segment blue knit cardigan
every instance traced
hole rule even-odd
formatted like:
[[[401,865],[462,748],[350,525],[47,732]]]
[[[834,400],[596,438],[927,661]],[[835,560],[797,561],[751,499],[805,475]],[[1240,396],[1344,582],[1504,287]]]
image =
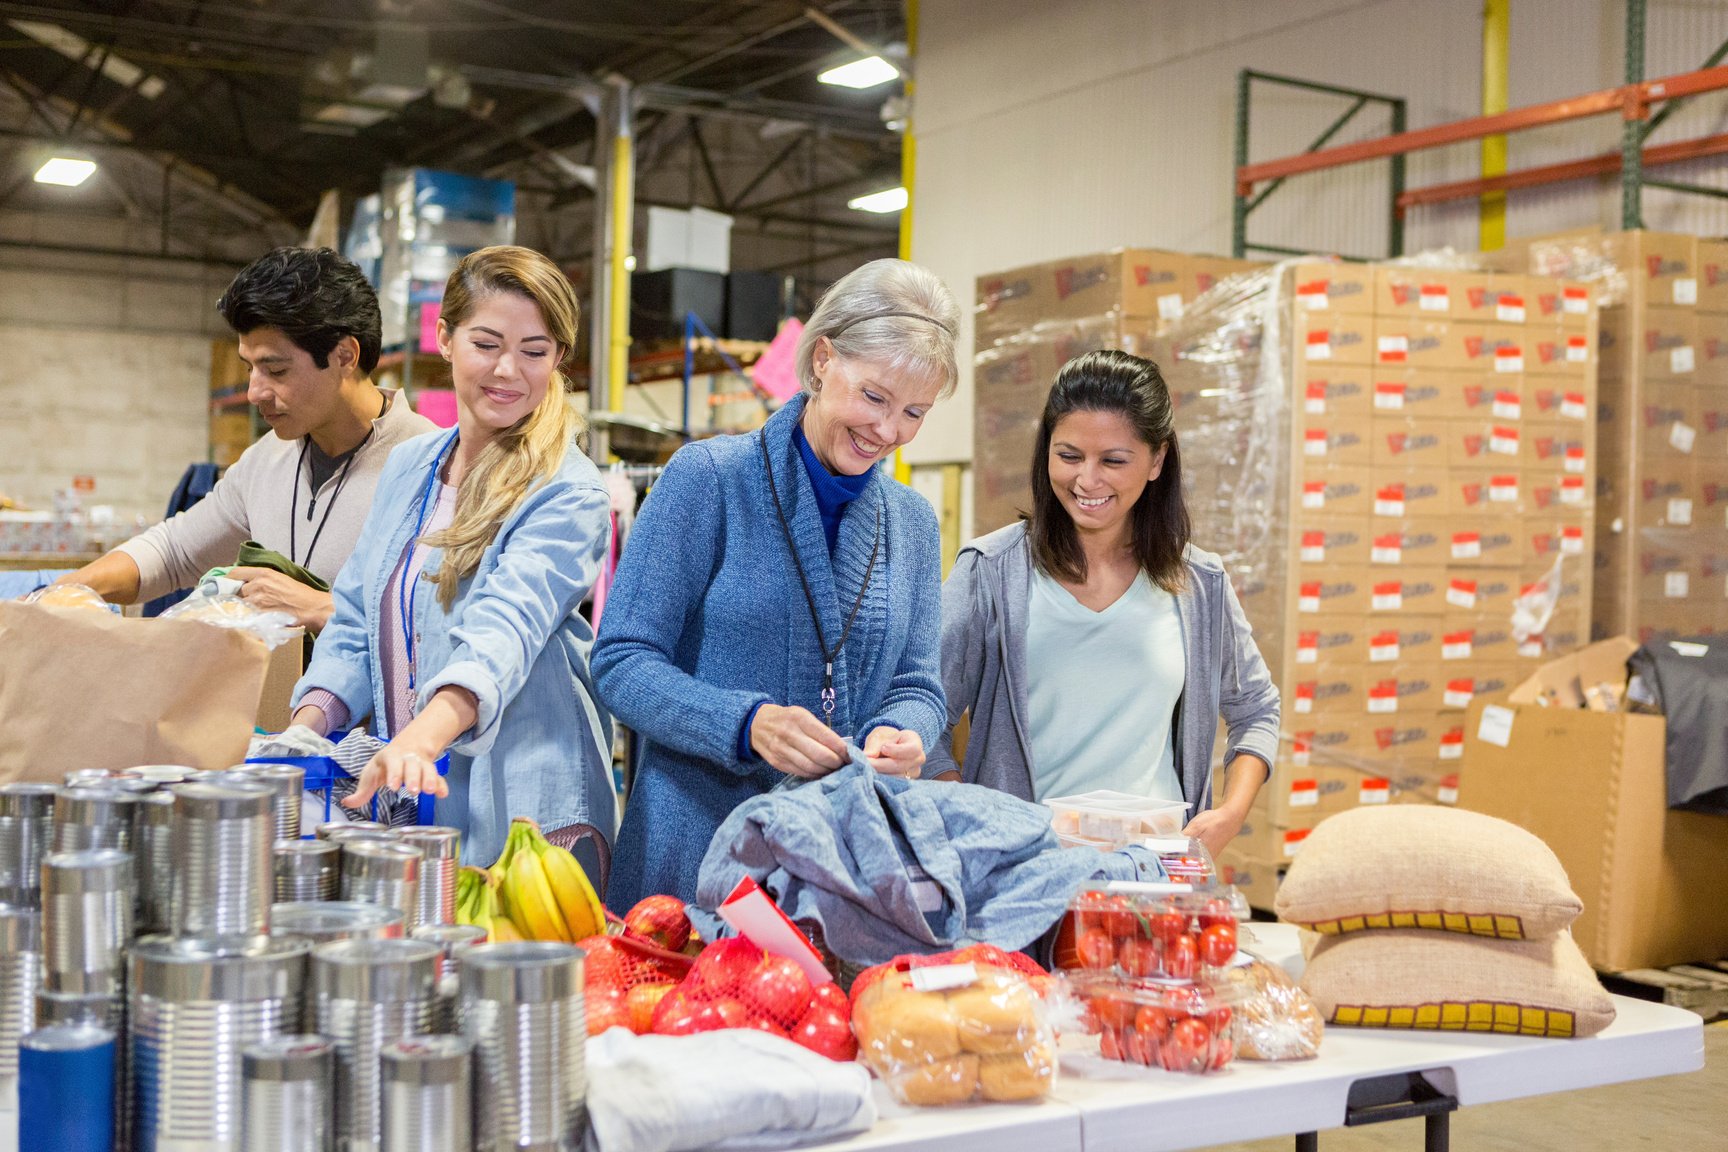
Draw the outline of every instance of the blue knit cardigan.
[[[654,892],[694,900],[700,864],[716,831],[737,804],[772,788],[784,776],[761,762],[738,759],[740,727],[758,702],[801,706],[820,716],[824,659],[770,493],[762,452],[765,436],[775,483],[830,646],[837,642],[862,584],[880,522],[880,555],[835,673],[835,730],[859,742],[878,725],[914,730],[931,750],[947,721],[940,669],[940,544],[935,514],[923,497],[874,470],[870,484],[843,512],[837,544],[830,557],[813,489],[792,437],[806,404],[800,395],[771,417],[760,432],[693,443],[678,451],[644,503],[624,552],[590,661],[598,692],[615,717],[640,737],[634,782],[618,837],[606,902],[618,912]]]

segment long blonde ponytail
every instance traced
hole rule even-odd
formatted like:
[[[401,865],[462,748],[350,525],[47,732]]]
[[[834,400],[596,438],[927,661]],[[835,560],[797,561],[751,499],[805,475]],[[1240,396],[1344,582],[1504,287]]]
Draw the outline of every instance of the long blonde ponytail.
[[[569,403],[569,383],[561,369],[576,347],[579,306],[568,280],[549,259],[537,252],[517,246],[494,246],[471,253],[460,262],[447,281],[440,318],[451,332],[471,316],[479,301],[497,292],[511,292],[534,301],[558,349],[559,360],[541,403],[518,423],[491,438],[459,484],[454,520],[446,529],[425,537],[426,545],[444,550],[437,572],[426,577],[436,585],[439,603],[447,612],[454,606],[460,582],[473,575],[504,521],[531,491],[557,474],[584,423]]]

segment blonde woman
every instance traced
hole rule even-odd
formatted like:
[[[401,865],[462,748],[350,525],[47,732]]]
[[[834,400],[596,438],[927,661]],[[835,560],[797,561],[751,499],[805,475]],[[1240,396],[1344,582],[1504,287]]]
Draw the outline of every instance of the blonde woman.
[[[598,573],[608,538],[608,494],[594,465],[574,443],[581,422],[567,402],[568,383],[560,369],[577,343],[578,305],[568,281],[547,258],[528,249],[500,245],[464,257],[447,283],[437,332],[441,354],[450,362],[458,407],[457,427],[412,439],[390,455],[360,542],[333,589],[336,610],[295,693],[294,721],[328,735],[363,720],[387,744],[367,765],[347,806],[357,808],[383,787],[436,796],[436,822],[464,831],[463,861],[486,865],[499,856],[511,816],[533,816],[549,829],[588,824],[610,841],[616,822],[610,774],[610,719],[595,701],[586,660],[593,633],[576,610]],[[435,761],[450,752],[448,779],[438,776]]]

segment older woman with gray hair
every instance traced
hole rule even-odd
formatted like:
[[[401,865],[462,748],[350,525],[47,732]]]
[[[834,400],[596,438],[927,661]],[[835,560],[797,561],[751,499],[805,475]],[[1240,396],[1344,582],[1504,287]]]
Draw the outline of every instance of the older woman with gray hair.
[[[700,863],[717,828],[736,806],[787,778],[818,778],[847,764],[852,743],[879,772],[916,777],[946,721],[940,666],[940,552],[937,522],[925,499],[882,475],[880,464],[915,437],[932,405],[955,388],[958,305],[942,281],[920,266],[889,258],[864,265],[831,286],[813,313],[796,353],[804,391],[779,409],[758,432],[697,442],[678,451],[644,504],[624,553],[591,659],[597,688],[609,710],[640,737],[635,770],[606,896],[616,910],[656,892],[694,900]]]

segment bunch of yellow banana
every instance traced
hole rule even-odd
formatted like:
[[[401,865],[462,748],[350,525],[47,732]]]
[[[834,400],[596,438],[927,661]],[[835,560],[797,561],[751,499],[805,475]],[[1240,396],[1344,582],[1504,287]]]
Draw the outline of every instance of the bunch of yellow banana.
[[[547,841],[537,823],[525,816],[513,819],[503,853],[486,874],[499,899],[499,911],[529,940],[572,942],[605,932],[604,911],[597,894],[577,861],[568,851]]]
[[[458,871],[456,920],[460,924],[478,926],[487,932],[489,942],[497,943],[525,940],[524,934],[501,908],[498,883],[487,870],[471,866],[464,866]]]

